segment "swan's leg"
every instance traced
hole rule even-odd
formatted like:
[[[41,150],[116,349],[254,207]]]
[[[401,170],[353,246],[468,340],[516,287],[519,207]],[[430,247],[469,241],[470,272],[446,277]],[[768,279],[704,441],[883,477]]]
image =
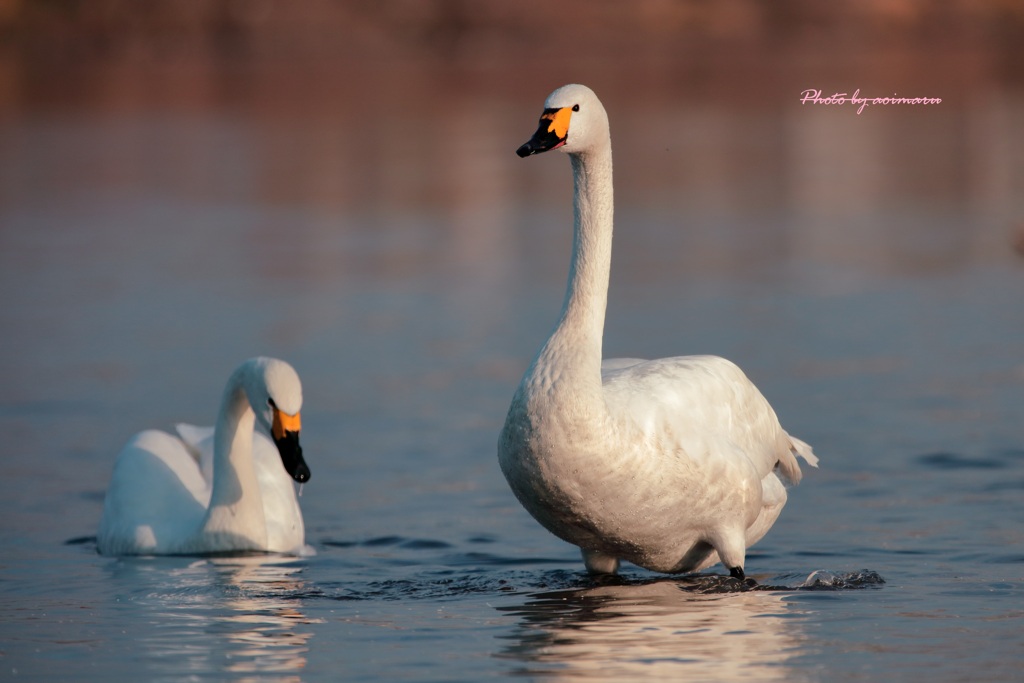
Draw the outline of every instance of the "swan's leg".
[[[619,562],[618,558],[606,554],[598,551],[581,548],[583,559],[588,572],[593,575],[609,574],[613,575],[617,573]]]
[[[728,568],[731,576],[742,581],[745,579],[744,567],[746,546],[743,531],[737,531],[720,533],[714,544],[720,560],[723,565]]]

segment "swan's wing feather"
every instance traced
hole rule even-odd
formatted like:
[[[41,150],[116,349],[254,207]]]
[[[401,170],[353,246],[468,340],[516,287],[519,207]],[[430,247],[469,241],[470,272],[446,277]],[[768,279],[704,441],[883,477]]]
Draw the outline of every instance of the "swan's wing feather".
[[[214,433],[214,427],[198,426],[186,423],[179,423],[175,425],[175,430],[184,444],[192,453],[198,461],[204,450],[208,448],[212,456],[212,440]]]
[[[181,439],[158,430],[148,430],[138,434],[127,443],[117,458],[106,496],[98,536],[99,551],[105,554],[137,554],[174,552],[173,542],[192,533],[201,521],[209,501],[210,491],[193,456]]]
[[[603,360],[601,365],[602,375],[606,376],[611,373],[625,369],[639,364],[648,362],[647,359],[631,358],[612,358]]]
[[[199,464],[199,469],[203,473],[203,477],[209,485],[213,486],[213,427],[201,427],[182,423],[174,424],[174,428],[188,452]]]
[[[183,444],[198,464],[206,482],[212,485],[213,475],[214,427],[198,426],[185,423],[178,423],[175,428]]]

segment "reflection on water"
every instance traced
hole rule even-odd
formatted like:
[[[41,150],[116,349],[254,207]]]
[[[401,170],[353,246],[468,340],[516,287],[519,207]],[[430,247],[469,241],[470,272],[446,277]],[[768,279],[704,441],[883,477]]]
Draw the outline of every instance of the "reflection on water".
[[[505,648],[501,656],[522,661],[530,674],[544,674],[559,679],[580,678],[618,680],[719,680],[793,680],[793,671],[784,666],[802,635],[791,605],[784,603],[780,595],[767,592],[747,592],[697,596],[671,580],[635,585],[604,586],[582,590],[546,593],[508,611],[520,618],[520,625],[512,637],[517,641]]]
[[[199,559],[179,568],[169,569],[162,559],[131,559],[112,565],[116,578],[148,589],[146,594],[133,600],[150,608],[149,622],[157,624],[157,628],[138,638],[146,669],[158,678],[162,673],[178,677],[185,674],[206,675],[228,672],[242,675],[232,680],[295,682],[306,665],[312,631],[308,626],[322,620],[307,618],[300,609],[301,601],[295,598],[308,590],[298,575],[303,569],[291,558],[252,556]]]

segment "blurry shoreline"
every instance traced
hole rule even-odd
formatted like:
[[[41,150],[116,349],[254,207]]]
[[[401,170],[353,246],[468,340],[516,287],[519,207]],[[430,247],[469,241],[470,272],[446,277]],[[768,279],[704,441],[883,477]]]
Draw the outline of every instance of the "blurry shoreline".
[[[281,0],[153,0],[0,0],[0,219],[23,206],[53,207],[159,197],[345,213],[348,232],[434,220],[451,239],[450,250],[471,264],[502,262],[510,243],[529,240],[528,226],[568,212],[568,173],[561,163],[523,164],[512,152],[528,134],[546,94],[566,82],[583,82],[597,90],[613,120],[618,216],[636,228],[636,255],[623,240],[617,253],[640,259],[664,253],[666,272],[723,261],[736,273],[784,258],[928,268],[1015,259],[1024,217],[1024,4],[1016,0],[921,2],[917,0],[759,1],[642,0],[638,2],[411,0],[288,3]],[[884,97],[895,93],[942,98],[933,106],[826,107],[800,103],[807,88]]]
[[[0,112],[13,106],[44,110],[71,104],[99,108],[221,105],[241,101],[271,110],[284,105],[329,107],[333,100],[390,88],[508,92],[557,85],[574,73],[601,72],[603,92],[640,90],[669,99],[691,97],[754,108],[797,97],[807,87],[839,92],[859,88],[885,93],[902,88],[960,101],[990,83],[1020,87],[1024,77],[1024,4],[1010,0],[923,3],[910,0],[815,2],[811,0],[706,2],[650,0],[627,3],[568,0],[559,4],[541,1],[404,0],[289,3],[276,0],[163,0],[135,3],[112,0],[0,0]]]

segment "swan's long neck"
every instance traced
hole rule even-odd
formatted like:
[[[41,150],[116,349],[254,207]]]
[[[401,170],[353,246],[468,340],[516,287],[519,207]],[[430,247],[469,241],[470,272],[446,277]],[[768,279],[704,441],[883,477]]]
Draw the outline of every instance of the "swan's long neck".
[[[226,549],[233,546],[238,550],[257,549],[266,545],[266,523],[253,458],[253,433],[255,417],[250,405],[240,377],[236,374],[226,388],[215,431],[213,473],[213,487],[209,506],[202,530],[204,537],[217,537],[217,545]]]
[[[613,195],[611,141],[590,151],[570,156],[574,179],[574,231],[571,263],[566,294],[558,324],[538,358],[539,363],[554,362],[557,355],[559,366],[572,382],[596,383],[599,388],[601,380],[602,341],[611,263],[613,223]]]

